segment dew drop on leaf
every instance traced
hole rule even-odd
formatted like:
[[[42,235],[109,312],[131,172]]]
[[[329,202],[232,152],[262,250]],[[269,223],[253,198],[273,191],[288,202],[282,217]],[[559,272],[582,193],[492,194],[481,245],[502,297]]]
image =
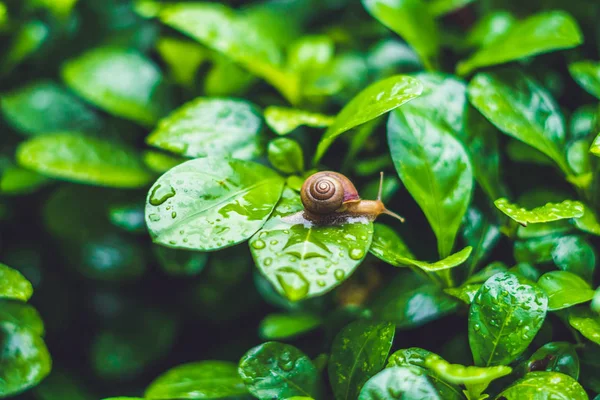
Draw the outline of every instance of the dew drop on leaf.
[[[265,242],[259,239],[251,243],[253,248],[259,250],[265,248],[266,245]]]
[[[287,298],[293,301],[299,300],[305,297],[309,291],[309,283],[306,279],[303,274],[290,267],[284,267],[277,270],[276,277]]]
[[[362,259],[364,255],[364,251],[360,249],[352,249],[349,254],[350,258],[351,258],[354,260],[358,260]]]
[[[170,186],[163,186],[159,184],[155,186],[151,192],[150,196],[149,203],[154,206],[158,206],[166,202],[169,198],[174,197],[176,193],[174,188]]]

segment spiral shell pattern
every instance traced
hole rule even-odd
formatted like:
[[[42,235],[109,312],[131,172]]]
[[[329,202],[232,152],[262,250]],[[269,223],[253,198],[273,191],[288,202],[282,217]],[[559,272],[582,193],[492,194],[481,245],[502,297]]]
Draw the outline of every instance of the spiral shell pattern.
[[[301,200],[306,210],[310,213],[320,215],[332,213],[341,208],[344,202],[357,196],[355,188],[346,177],[338,173],[328,171],[324,171],[312,175],[305,181],[301,190]]]

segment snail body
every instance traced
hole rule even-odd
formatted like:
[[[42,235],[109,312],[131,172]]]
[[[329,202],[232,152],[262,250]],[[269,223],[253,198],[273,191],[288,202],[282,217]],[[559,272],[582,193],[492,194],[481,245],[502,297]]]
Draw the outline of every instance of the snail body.
[[[304,213],[308,220],[319,223],[325,223],[337,220],[342,216],[357,217],[365,217],[372,221],[382,214],[388,214],[404,222],[403,218],[387,209],[381,200],[381,195],[383,179],[383,172],[380,176],[380,184],[378,198],[374,200],[365,200],[361,199],[353,183],[345,176],[339,173],[331,171],[322,171],[308,177],[301,188],[301,200],[304,206]]]

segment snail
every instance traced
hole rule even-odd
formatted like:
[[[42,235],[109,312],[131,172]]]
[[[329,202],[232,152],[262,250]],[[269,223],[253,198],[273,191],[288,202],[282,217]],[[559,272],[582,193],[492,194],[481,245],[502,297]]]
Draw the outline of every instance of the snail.
[[[380,182],[377,200],[362,200],[352,182],[345,176],[339,173],[330,171],[322,171],[308,177],[301,188],[301,200],[304,206],[304,214],[307,219],[317,223],[333,223],[341,217],[365,217],[373,221],[381,214],[387,214],[404,222],[404,218],[386,208],[381,199],[383,180],[383,172],[380,173]]]

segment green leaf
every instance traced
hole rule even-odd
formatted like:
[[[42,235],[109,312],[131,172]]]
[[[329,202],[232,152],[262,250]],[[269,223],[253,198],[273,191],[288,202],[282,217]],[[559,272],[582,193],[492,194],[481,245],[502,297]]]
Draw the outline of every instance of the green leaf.
[[[594,292],[588,283],[578,276],[572,273],[564,271],[551,271],[541,276],[538,282],[538,286],[548,295],[548,310],[554,311],[570,307],[574,305],[590,301],[594,297]]]
[[[598,157],[600,157],[600,133],[598,133],[598,134],[595,138],[591,146],[589,152]]]
[[[467,43],[473,47],[479,47],[486,46],[493,42],[498,38],[505,34],[516,22],[515,18],[508,12],[503,10],[490,10],[478,20],[468,33],[467,38]]]
[[[149,191],[146,206],[146,222],[154,242],[169,247],[205,251],[214,250],[234,245],[248,239],[264,224],[280,198],[284,182],[278,175],[268,168],[252,162],[232,159],[202,158],[188,161],[175,167],[160,177]]]
[[[202,64],[208,57],[207,51],[203,47],[196,43],[186,40],[182,40],[177,38],[167,37],[160,37],[156,44],[157,51],[161,56],[164,61],[169,67],[170,75],[175,82],[183,86],[193,85],[195,83],[198,70]]]
[[[482,211],[472,205],[467,211],[463,220],[462,238],[465,243],[474,248],[474,251],[468,263],[469,269],[469,277],[479,264],[487,257],[497,244],[500,238],[500,228],[486,215]]]
[[[240,396],[247,394],[247,389],[238,374],[237,367],[234,363],[222,361],[200,361],[177,366],[164,373],[153,381],[146,390],[144,395],[146,399],[219,399],[227,397]]]
[[[23,195],[32,193],[51,182],[49,179],[33,171],[32,171],[17,167],[9,166],[3,170],[0,176],[0,193],[7,195]]]
[[[548,203],[543,206],[538,207],[528,210],[508,201],[505,197],[494,201],[495,206],[506,215],[523,226],[527,226],[528,223],[539,223],[555,221],[563,219],[576,218],[583,216],[584,210],[584,206],[580,201],[565,200],[560,203]]]
[[[259,328],[259,333],[261,338],[267,340],[277,340],[288,339],[303,334],[316,328],[322,324],[322,320],[313,314],[303,313],[295,313],[293,314],[268,314],[261,322]]]
[[[314,397],[318,387],[318,372],[309,357],[293,346],[276,342],[267,342],[251,349],[240,360],[238,372],[250,393],[260,399],[283,399],[294,396]]]
[[[26,328],[0,322],[0,366],[0,397],[8,397],[22,392],[36,385],[50,373],[52,360],[43,340],[36,332]]]
[[[535,148],[550,157],[567,176],[571,174],[564,151],[566,146],[565,139],[565,126],[563,118],[558,106],[548,92],[535,81],[514,69],[507,69],[492,73],[479,73],[471,81],[468,87],[468,95],[471,102],[485,117],[504,133],[517,139]]]
[[[255,262],[260,272],[264,275],[280,294],[293,301],[322,295],[340,284],[349,277],[366,256],[371,243],[373,232],[372,223],[366,218],[344,218],[331,225],[315,225],[303,217],[303,208],[299,195],[290,189],[286,189],[281,200],[270,219],[250,240],[250,248]]]
[[[51,374],[38,385],[34,391],[34,397],[39,400],[63,400],[67,399],[72,400],[94,400],[98,397],[90,393],[87,389],[86,385],[75,376],[54,368]]]
[[[273,131],[279,135],[286,135],[303,125],[316,128],[326,128],[333,124],[335,117],[330,116],[298,109],[288,108],[274,106],[270,106],[265,109],[264,113],[265,121]]]
[[[181,250],[168,248],[163,246],[154,246],[153,249],[160,265],[167,274],[178,276],[194,276],[200,274],[203,270],[208,260],[208,254],[203,252]]]
[[[441,258],[448,257],[451,253],[460,224],[470,202],[473,185],[473,174],[469,158],[463,146],[453,135],[448,127],[409,109],[405,112],[401,109],[391,114],[388,123],[388,142],[396,170],[407,189],[424,212],[438,240],[438,253]]]
[[[523,378],[517,381],[498,395],[495,399],[520,400],[526,398],[537,398],[563,400],[587,400],[588,397],[585,391],[576,380],[567,375],[556,372],[530,372]]]
[[[108,210],[109,218],[112,224],[127,232],[136,233],[146,233],[146,229],[144,213],[144,203],[136,199],[135,201],[119,202],[111,205]]]
[[[576,352],[573,344],[565,342],[550,342],[538,349],[528,360],[525,364],[526,371],[529,372],[539,371],[558,372],[568,375],[575,379],[578,379],[580,367],[579,362],[579,358]]]
[[[270,163],[277,169],[283,173],[288,174],[300,174],[304,172],[304,155],[301,146],[294,140],[287,138],[277,138],[268,143],[268,158]]]
[[[204,95],[210,97],[217,97],[238,96],[247,92],[257,80],[256,77],[230,59],[223,56],[217,56],[215,53],[212,67],[206,74],[204,80]]]
[[[20,301],[14,300],[0,299],[0,326],[12,327],[25,329],[34,333],[39,336],[43,336],[45,332],[44,324],[37,310],[33,307]]]
[[[259,136],[262,128],[262,120],[256,107],[252,104],[243,100],[220,98],[204,98],[200,97],[183,105],[168,116],[162,119],[157,127],[146,139],[147,144],[184,156],[194,158],[201,157],[230,157],[248,160],[252,159],[261,154],[260,140]]]
[[[598,287],[595,292],[593,300],[592,300],[590,308],[595,312],[598,314],[600,314],[600,287]]]
[[[338,114],[333,123],[324,134],[319,143],[312,163],[317,164],[337,137],[349,130],[372,120],[390,111],[419,96],[422,91],[422,85],[417,79],[407,76],[401,75],[398,75],[375,82],[364,89],[351,100]]]
[[[169,89],[164,80],[160,69],[150,60],[136,51],[113,47],[101,47],[87,52],[74,59],[67,61],[63,66],[61,72],[62,77],[67,86],[89,102],[114,115],[135,121],[145,126],[151,126],[171,109],[171,101]]]
[[[177,157],[167,154],[156,151],[149,150],[143,152],[143,159],[144,163],[148,168],[154,172],[161,174],[166,172],[172,168],[186,161],[186,159]]]
[[[453,288],[448,288],[444,289],[445,293],[457,298],[467,304],[471,304],[480,288],[482,284],[464,284],[460,286]]]
[[[355,399],[363,386],[370,378],[382,369],[391,348],[395,332],[395,326],[390,323],[377,323],[359,320],[348,325],[337,334],[333,342],[329,364],[328,373],[335,398],[339,400]]]
[[[2,62],[0,62],[0,75],[4,75],[10,73],[17,66],[40,50],[50,37],[50,29],[48,25],[37,19],[32,20],[21,23],[13,37],[11,43],[4,52]]]
[[[33,288],[30,282],[18,271],[0,263],[0,298],[13,299],[27,302],[33,293]]]
[[[99,131],[103,125],[98,115],[94,112],[79,99],[61,86],[51,81],[43,80],[30,84],[8,93],[3,94],[0,99],[0,107],[5,118],[14,128],[27,135],[34,135],[62,131],[75,131],[92,132]]]
[[[436,22],[428,4],[420,0],[362,0],[362,4],[369,13],[381,23],[402,37],[416,52],[427,69],[433,69],[439,49],[440,38]]]
[[[431,14],[437,17],[446,14],[456,11],[460,10],[461,8],[465,7],[476,0],[434,0],[428,3],[429,7],[428,7]]]
[[[581,333],[585,337],[596,344],[600,345],[600,316],[594,313],[586,307],[577,307],[569,310],[568,317],[568,321],[570,325]]]
[[[374,255],[383,261],[394,266],[400,266],[403,264],[400,260],[407,259],[415,259],[415,257],[399,235],[394,230],[388,226],[380,223],[374,223],[374,229],[373,240],[369,251]]]
[[[103,140],[70,133],[55,133],[32,138],[22,143],[18,148],[16,157],[19,164],[24,167],[49,177],[88,184],[121,188],[136,188],[146,186],[150,181],[152,176],[145,168],[137,154],[130,148]]]
[[[466,75],[478,68],[506,63],[540,54],[577,46],[583,42],[583,36],[574,18],[564,11],[545,11],[533,15],[528,18],[511,25],[507,32],[482,47],[469,58],[457,64],[457,74]],[[527,38],[526,42],[522,38]]]
[[[431,263],[398,256],[396,259],[401,265],[413,265],[427,272],[434,272],[454,268],[464,263],[469,257],[472,251],[472,247],[469,246],[439,261]]]
[[[587,60],[585,61],[580,61],[569,64],[569,71],[577,83],[583,87],[587,92],[600,99],[600,62],[596,62]]]
[[[400,394],[404,399],[411,400],[443,400],[437,389],[428,378],[425,370],[417,367],[407,366],[386,368],[366,382],[359,395],[358,400],[393,400],[399,397],[395,394]]]
[[[540,328],[545,318],[548,301],[546,295],[538,287],[511,273],[499,273],[488,279],[480,289],[471,305],[469,315],[469,341],[475,363],[479,366],[488,366],[508,364],[518,357],[529,345]]]

